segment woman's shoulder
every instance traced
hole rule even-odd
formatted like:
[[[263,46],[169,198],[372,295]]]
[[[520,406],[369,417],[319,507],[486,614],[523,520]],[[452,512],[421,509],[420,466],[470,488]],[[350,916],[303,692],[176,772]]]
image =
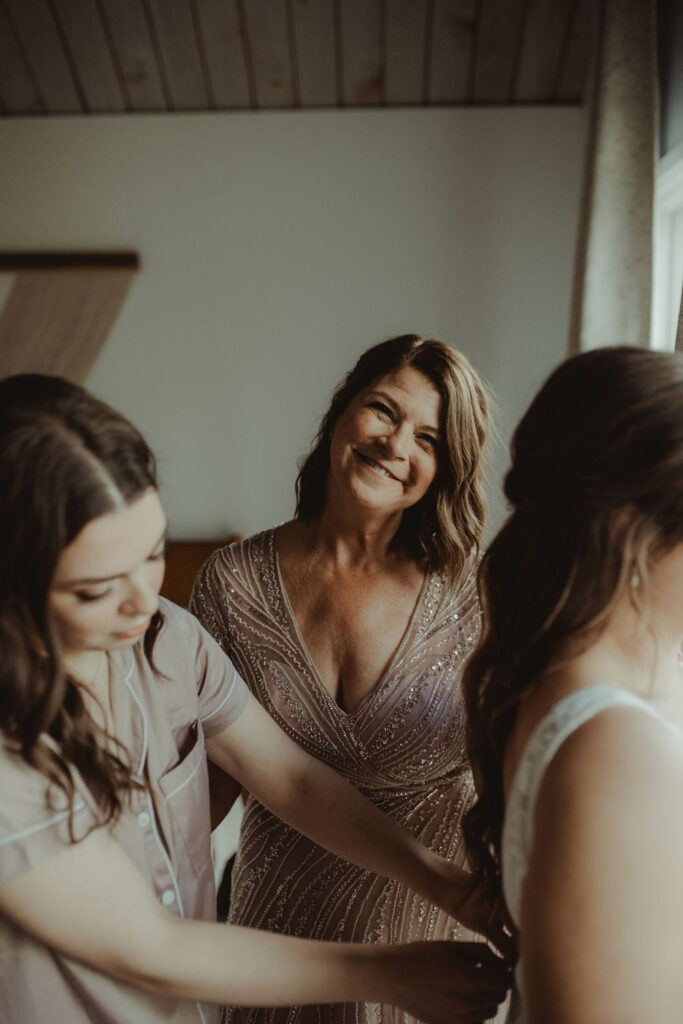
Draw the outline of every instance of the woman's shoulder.
[[[201,567],[196,578],[193,596],[193,602],[198,591],[205,590],[209,593],[224,592],[226,588],[236,583],[243,583],[255,574],[259,576],[259,569],[272,561],[271,551],[274,542],[275,528],[270,528],[244,539],[236,541],[215,550]]]
[[[683,756],[683,734],[664,718],[649,704],[626,689],[604,685],[580,686],[567,692],[560,692],[555,699],[545,699],[543,692],[532,693],[531,701],[520,707],[516,724],[506,754],[506,776],[511,788],[528,788],[529,780],[535,776],[538,785],[554,778],[559,783],[566,782],[574,771],[577,775],[576,782],[591,781],[591,772],[600,765],[607,768],[611,757],[617,765],[627,751],[639,744],[651,744],[661,750],[668,749],[670,756]]]
[[[683,856],[683,823],[677,810],[683,797],[683,740],[679,732],[639,702],[619,699],[604,703],[565,738],[543,774],[536,802],[526,804],[525,829],[529,842],[524,858],[523,891],[513,858],[504,859],[505,895],[522,930],[527,996],[541,973],[553,971],[571,987],[579,976],[584,989],[607,1000],[602,1008],[591,995],[597,1019],[623,1019],[604,1011],[608,1004],[613,1010],[615,994],[605,996],[604,951],[609,948],[613,977],[619,981],[617,993],[629,1004],[643,997],[642,977],[648,977],[654,991],[671,986],[670,965],[679,956],[683,894],[679,885],[680,863]],[[507,815],[513,814],[512,800],[508,802]],[[675,983],[680,992],[680,975]]]
[[[525,758],[533,763],[535,742],[545,749],[536,752],[536,787],[529,787],[535,827],[552,832],[558,828],[558,807],[562,808],[563,827],[580,842],[578,830],[591,842],[606,829],[608,823],[621,834],[623,842],[632,825],[654,833],[666,823],[672,807],[683,799],[683,734],[644,702],[625,691],[609,692],[610,687],[594,687],[577,691],[560,702],[536,728],[520,761],[517,774],[521,774]],[[628,819],[617,823],[616,817]]]

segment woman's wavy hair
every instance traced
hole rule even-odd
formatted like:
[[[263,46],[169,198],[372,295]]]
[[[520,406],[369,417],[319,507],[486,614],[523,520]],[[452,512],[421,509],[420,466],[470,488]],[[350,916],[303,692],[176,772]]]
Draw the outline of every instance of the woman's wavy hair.
[[[404,551],[430,569],[442,569],[453,583],[457,580],[471,552],[479,550],[484,529],[487,509],[484,491],[483,457],[490,429],[490,396],[487,388],[465,356],[443,342],[408,334],[389,339],[368,349],[336,389],[309,454],[301,464],[296,484],[296,517],[305,523],[318,518],[323,510],[330,463],[330,446],[338,419],[360,393],[381,378],[407,367],[417,370],[434,385],[442,398],[441,427],[442,439],[438,452],[438,470],[435,480],[421,500],[404,512],[394,542],[394,549]]]
[[[3,539],[0,557],[0,728],[12,750],[49,779],[50,804],[54,806],[54,786],[64,793],[72,811],[75,793],[69,766],[77,768],[103,811],[103,822],[114,820],[121,810],[121,794],[136,785],[126,750],[96,725],[86,708],[79,685],[65,672],[59,636],[49,613],[48,593],[60,555],[92,519],[125,506],[157,483],[155,458],[141,435],[125,418],[78,386],[60,378],[25,373],[0,380],[0,535]],[[156,613],[144,638],[144,649],[151,663],[153,645],[164,619]]]
[[[567,661],[569,647],[575,656],[598,638],[637,567],[642,584],[631,595],[637,606],[648,591],[648,565],[653,557],[683,540],[683,358],[628,346],[589,351],[569,359],[555,370],[537,395],[514,433],[511,449],[512,463],[503,485],[512,512],[484,556],[479,569],[479,586],[485,624],[477,647],[466,668],[463,685],[468,722],[468,745],[479,797],[465,819],[465,834],[472,862],[487,883],[491,897],[500,896],[500,858],[503,817],[503,759],[521,698],[544,674]]]

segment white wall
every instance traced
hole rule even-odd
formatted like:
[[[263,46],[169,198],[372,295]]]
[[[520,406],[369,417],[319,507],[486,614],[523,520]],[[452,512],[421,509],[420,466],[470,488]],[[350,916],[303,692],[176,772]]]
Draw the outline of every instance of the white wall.
[[[296,459],[306,451],[333,386],[365,347],[394,333],[415,332],[442,337],[463,349],[498,392],[505,436],[550,368],[564,356],[584,133],[583,115],[573,108],[293,112],[0,120],[0,245],[6,249],[137,249],[143,264],[88,384],[141,426],[160,457],[165,502],[175,538],[216,538],[234,530],[246,534],[287,518],[292,510]]]

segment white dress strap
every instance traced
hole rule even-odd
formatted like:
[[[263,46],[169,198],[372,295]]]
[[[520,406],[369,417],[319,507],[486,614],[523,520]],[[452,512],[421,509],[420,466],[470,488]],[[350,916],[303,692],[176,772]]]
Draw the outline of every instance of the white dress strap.
[[[544,774],[553,758],[567,738],[584,723],[605,709],[618,706],[637,708],[670,725],[660,714],[644,701],[627,691],[603,685],[597,685],[576,690],[558,702],[536,727],[523,752],[514,777],[507,804],[501,846],[503,889],[508,909],[516,925],[520,920],[522,891],[533,839],[534,810]]]

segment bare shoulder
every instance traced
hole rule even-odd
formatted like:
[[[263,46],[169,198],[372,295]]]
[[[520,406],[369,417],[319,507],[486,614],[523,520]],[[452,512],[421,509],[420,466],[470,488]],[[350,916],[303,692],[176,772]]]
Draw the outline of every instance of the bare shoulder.
[[[637,708],[612,707],[597,714],[567,739],[548,768],[540,790],[534,818],[534,836],[522,898],[522,950],[531,1021],[549,1019],[543,1015],[559,998],[568,1009],[567,1016],[552,1019],[575,1021],[670,1019],[671,1008],[683,1002],[683,985],[679,968],[683,954],[683,936],[680,928],[683,900],[679,878],[683,851],[683,824],[678,809],[683,799],[683,736],[664,722]]]
[[[670,792],[672,796],[683,792],[683,734],[663,719],[640,708],[620,705],[605,708],[576,730],[563,744],[548,768],[539,794],[538,813],[542,815],[561,793],[566,800],[580,804],[586,813],[593,807],[598,811],[605,800],[612,801],[625,791],[631,801],[641,792],[646,793],[652,789]]]
[[[572,831],[571,848],[579,859],[585,854],[596,855],[604,842],[609,847],[614,841],[629,842],[637,835],[676,831],[683,850],[683,824],[670,810],[683,799],[683,735],[663,720],[635,707],[618,706],[604,709],[575,731],[562,745],[547,769],[539,792],[534,821],[535,853],[542,853],[546,845],[555,857],[557,843]]]

